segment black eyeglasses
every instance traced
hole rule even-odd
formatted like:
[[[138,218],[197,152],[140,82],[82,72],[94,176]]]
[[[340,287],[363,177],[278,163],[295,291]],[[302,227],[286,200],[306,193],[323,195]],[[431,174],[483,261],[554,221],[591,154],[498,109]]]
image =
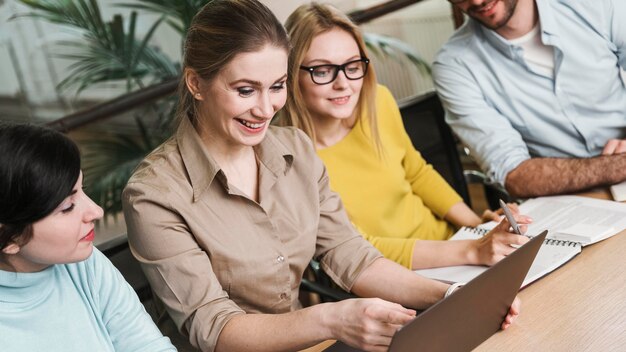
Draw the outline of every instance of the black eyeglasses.
[[[308,66],[300,66],[301,69],[309,72],[312,80],[315,84],[322,85],[328,84],[332,82],[337,78],[339,71],[343,71],[346,78],[350,80],[357,80],[362,78],[366,75],[369,62],[369,59],[364,56],[359,59],[347,62],[341,65],[328,64],[306,67]]]

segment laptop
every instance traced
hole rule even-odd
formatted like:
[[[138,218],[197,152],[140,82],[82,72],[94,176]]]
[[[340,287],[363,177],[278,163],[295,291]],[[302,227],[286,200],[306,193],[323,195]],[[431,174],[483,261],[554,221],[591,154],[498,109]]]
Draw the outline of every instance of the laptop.
[[[398,330],[392,338],[389,352],[436,351],[470,351],[498,331],[535,257],[548,232],[544,231],[493,266],[447,297],[421,313],[414,319]],[[330,352],[356,352],[360,350],[338,342],[324,350]]]

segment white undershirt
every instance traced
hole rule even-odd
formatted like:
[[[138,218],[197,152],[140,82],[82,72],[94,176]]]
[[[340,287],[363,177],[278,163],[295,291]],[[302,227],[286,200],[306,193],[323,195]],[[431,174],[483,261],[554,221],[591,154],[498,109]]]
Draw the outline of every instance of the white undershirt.
[[[543,75],[553,78],[554,74],[554,51],[552,47],[544,44],[541,40],[541,33],[539,24],[537,24],[530,32],[521,37],[515,39],[509,40],[510,43],[522,47],[524,51],[524,59],[530,68]]]

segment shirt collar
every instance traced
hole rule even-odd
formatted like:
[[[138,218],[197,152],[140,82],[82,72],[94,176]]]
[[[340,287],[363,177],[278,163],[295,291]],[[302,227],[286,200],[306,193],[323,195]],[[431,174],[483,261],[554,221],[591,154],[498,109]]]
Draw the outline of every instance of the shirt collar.
[[[545,34],[553,36],[558,36],[558,26],[554,17],[552,9],[549,3],[545,1],[541,1],[537,0],[536,3],[538,7],[539,20],[542,34]]]
[[[467,24],[475,27],[475,33],[481,33],[482,38],[490,44],[497,50],[507,57],[507,58],[512,59],[515,57],[515,46],[510,43],[505,39],[499,35],[494,31],[486,27],[476,20],[469,18],[470,23]]]
[[[290,170],[293,162],[293,152],[288,149],[276,136],[273,130],[278,127],[270,126],[263,141],[257,146],[255,146],[255,152],[260,163],[261,163],[277,177],[284,175]]]
[[[9,303],[22,303],[39,301],[48,296],[54,287],[59,284],[57,269],[60,265],[52,265],[42,271],[29,273],[17,272],[12,272],[0,270],[0,286],[3,296],[0,300]]]
[[[183,163],[189,177],[193,190],[194,202],[198,200],[202,193],[207,190],[212,183],[216,178],[220,180],[225,189],[228,190],[228,183],[225,175],[204,146],[202,140],[197,132],[188,118],[183,118],[175,136],[180,152]],[[265,137],[261,143],[254,147],[255,153],[260,163],[261,163],[277,177],[286,174],[289,170],[293,162],[293,153],[286,148],[276,137],[271,130],[276,127],[270,126]]]

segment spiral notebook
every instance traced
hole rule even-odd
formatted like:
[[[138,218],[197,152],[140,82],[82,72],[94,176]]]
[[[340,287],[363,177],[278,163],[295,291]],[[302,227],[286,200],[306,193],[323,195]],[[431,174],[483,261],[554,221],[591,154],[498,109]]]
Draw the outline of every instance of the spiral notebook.
[[[534,221],[528,226],[527,235],[534,236],[545,230],[549,230],[548,238],[581,243],[583,247],[596,243],[618,234],[626,228],[626,204],[607,200],[576,196],[551,196],[530,199],[519,205],[520,213],[530,216]],[[496,226],[497,222],[491,222],[478,226],[482,228],[492,228]]]
[[[537,255],[523,282],[521,287],[524,287],[555,270],[570,260],[581,252],[582,245],[578,242],[553,239],[545,239]],[[489,268],[487,266],[473,265],[462,265],[437,268],[416,270],[415,272],[425,277],[450,283],[457,282],[468,282]],[[458,240],[477,239],[487,234],[488,229],[463,227],[449,240]]]

